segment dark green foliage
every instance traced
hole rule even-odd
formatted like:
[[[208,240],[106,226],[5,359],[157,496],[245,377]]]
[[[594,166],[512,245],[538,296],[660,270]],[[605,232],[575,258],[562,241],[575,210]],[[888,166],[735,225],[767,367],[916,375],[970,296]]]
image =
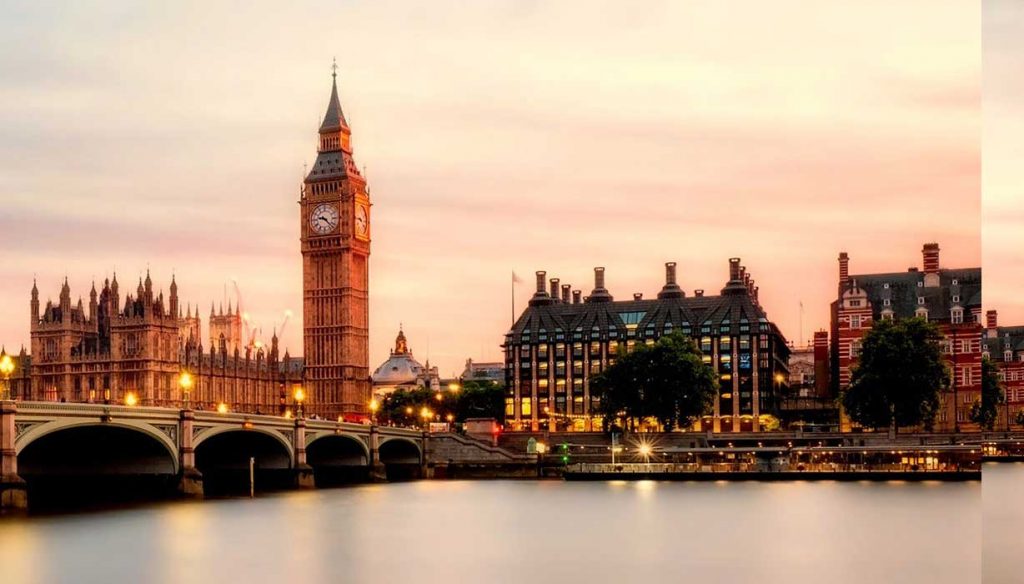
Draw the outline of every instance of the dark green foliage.
[[[950,384],[949,372],[944,364],[939,343],[942,337],[935,325],[919,318],[913,318],[895,323],[888,320],[876,321],[871,330],[865,335],[857,364],[853,371],[849,387],[842,396],[842,403],[851,419],[865,427],[881,428],[923,425],[930,429],[940,406],[940,393],[946,391]]]
[[[638,344],[632,352],[620,356],[616,362],[591,381],[591,396],[599,397],[606,428],[617,417],[635,420],[650,417],[655,418],[666,429],[691,426],[695,420],[711,411],[718,386],[717,375],[711,366],[701,361],[701,353],[693,340],[678,332],[662,337],[652,346]]]
[[[984,430],[992,431],[998,416],[998,407],[1005,402],[1005,396],[999,380],[997,366],[986,357],[982,362],[982,385],[981,400],[973,404],[970,413],[970,419],[981,426]]]
[[[417,425],[421,423],[420,412],[425,407],[438,416],[441,421],[446,421],[449,414],[453,415],[455,422],[463,422],[466,418],[481,417],[494,417],[501,423],[504,418],[504,391],[502,387],[490,381],[466,381],[456,393],[444,387],[439,393],[426,388],[404,389],[397,390],[382,399],[378,416],[378,422],[383,424],[392,423],[399,425]],[[440,393],[441,399],[436,399]]]

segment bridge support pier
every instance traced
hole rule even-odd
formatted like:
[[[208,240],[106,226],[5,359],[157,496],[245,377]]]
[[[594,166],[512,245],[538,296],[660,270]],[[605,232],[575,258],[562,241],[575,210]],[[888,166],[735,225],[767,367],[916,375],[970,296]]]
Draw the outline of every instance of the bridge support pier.
[[[387,482],[386,467],[379,461],[379,449],[380,439],[377,425],[371,425],[369,439],[369,470],[368,477],[370,482],[377,483]]]
[[[315,477],[313,469],[307,462],[306,455],[305,440],[306,422],[304,418],[297,418],[295,422],[295,437],[294,446],[295,458],[294,462],[296,485],[299,489],[310,489],[315,488]]]
[[[14,401],[5,400],[0,402],[0,515],[5,514],[21,513],[27,510],[28,502],[26,483],[17,473],[17,457],[15,447],[15,426],[14,421],[17,407]]]
[[[180,472],[178,486],[178,491],[182,496],[192,498],[203,498],[204,492],[202,475],[195,466],[195,456],[193,444],[193,430],[194,412],[190,409],[181,411],[179,427],[179,448]]]

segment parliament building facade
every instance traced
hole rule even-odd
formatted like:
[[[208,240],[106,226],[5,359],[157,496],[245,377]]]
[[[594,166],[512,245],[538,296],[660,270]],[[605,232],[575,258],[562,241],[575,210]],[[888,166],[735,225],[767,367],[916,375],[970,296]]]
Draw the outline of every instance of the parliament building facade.
[[[288,414],[297,406],[295,390],[302,386],[306,413],[330,419],[364,420],[370,397],[368,354],[370,203],[367,186],[352,157],[351,131],[341,108],[335,74],[325,116],[319,129],[317,158],[303,182],[299,199],[299,230],[303,270],[303,359],[281,354],[276,333],[267,347],[246,332],[240,305],[209,313],[207,345],[203,344],[199,308],[183,310],[173,277],[167,295],[155,291],[148,271],[133,294],[122,296],[116,276],[98,291],[93,284],[87,309],[80,297],[74,305],[66,277],[57,300],[41,307],[36,283],[31,290],[31,353],[23,348],[15,359],[17,369],[10,384],[13,399],[110,403],[146,406],[190,407],[270,414]]]

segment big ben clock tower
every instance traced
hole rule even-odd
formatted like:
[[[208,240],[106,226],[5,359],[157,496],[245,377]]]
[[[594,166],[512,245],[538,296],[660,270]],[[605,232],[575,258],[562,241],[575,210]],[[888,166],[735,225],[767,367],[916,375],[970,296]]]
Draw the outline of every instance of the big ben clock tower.
[[[371,391],[368,356],[368,258],[370,251],[370,204],[365,181],[353,161],[350,129],[341,109],[334,71],[329,105],[320,128],[317,158],[304,181],[300,203],[300,227],[303,262],[303,340],[306,391],[309,398],[307,411],[332,419],[344,415],[359,415],[366,412]]]

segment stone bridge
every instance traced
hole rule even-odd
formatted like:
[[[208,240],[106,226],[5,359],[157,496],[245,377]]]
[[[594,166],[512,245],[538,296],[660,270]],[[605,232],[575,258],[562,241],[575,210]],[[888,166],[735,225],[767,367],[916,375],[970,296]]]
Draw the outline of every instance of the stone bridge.
[[[421,477],[426,463],[426,436],[418,430],[274,416],[97,404],[0,401],[0,510],[24,508],[34,480],[66,481],[101,476],[168,476],[180,494],[202,497],[205,483],[215,477],[232,477],[248,484],[250,458],[254,464],[257,485],[310,487],[343,479],[383,480],[389,477]]]

